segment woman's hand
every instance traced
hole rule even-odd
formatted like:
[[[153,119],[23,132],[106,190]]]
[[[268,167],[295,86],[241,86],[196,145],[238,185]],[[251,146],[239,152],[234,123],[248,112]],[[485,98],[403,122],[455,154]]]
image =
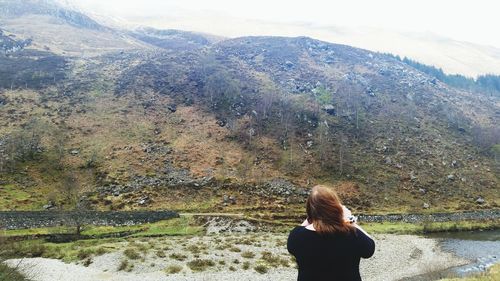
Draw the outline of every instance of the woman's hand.
[[[352,213],[346,206],[342,205],[343,212],[344,218],[345,221],[351,223],[356,223],[356,217],[352,215]]]

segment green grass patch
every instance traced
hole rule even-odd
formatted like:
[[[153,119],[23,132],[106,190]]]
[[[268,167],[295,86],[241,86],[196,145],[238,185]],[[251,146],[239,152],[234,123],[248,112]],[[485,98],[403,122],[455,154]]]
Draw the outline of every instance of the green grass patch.
[[[107,239],[101,240],[82,240],[74,242],[64,243],[49,243],[39,239],[7,243],[2,243],[0,250],[0,256],[4,258],[42,257],[49,258],[60,259],[66,262],[78,261],[101,255],[114,250],[118,250],[120,246],[116,241]]]
[[[87,236],[97,237],[129,232],[131,237],[179,236],[186,235],[194,235],[202,233],[203,227],[197,225],[191,216],[183,216],[180,217],[148,224],[125,226],[85,226],[82,232],[82,236]],[[75,228],[67,227],[50,227],[48,228],[40,228],[11,230],[4,230],[0,231],[0,237],[26,236],[29,237],[38,235],[61,234],[73,233]]]
[[[9,185],[4,185],[0,186],[0,210],[20,210],[31,209],[32,202],[32,198],[30,193],[12,184],[7,184]]]
[[[60,226],[62,227],[39,228],[24,229],[8,230],[0,230],[0,236],[6,237],[23,236],[34,236],[38,235],[59,234],[74,233],[74,228],[64,227]]]

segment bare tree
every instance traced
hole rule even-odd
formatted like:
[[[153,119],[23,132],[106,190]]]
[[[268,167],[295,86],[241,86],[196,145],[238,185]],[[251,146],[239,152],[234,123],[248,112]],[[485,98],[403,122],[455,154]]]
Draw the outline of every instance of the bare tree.
[[[332,148],[333,146],[329,126],[326,120],[322,120],[324,121],[320,121],[316,130],[316,134],[315,139],[316,137],[318,157],[320,161],[321,168],[328,168],[331,164],[332,158]]]
[[[65,214],[65,220],[67,225],[74,227],[75,232],[76,236],[81,234],[84,222],[84,213],[90,209],[88,202],[81,197],[81,186],[78,180],[75,175],[71,172],[67,172],[64,178],[60,187],[60,191],[62,196],[62,204],[67,212]]]

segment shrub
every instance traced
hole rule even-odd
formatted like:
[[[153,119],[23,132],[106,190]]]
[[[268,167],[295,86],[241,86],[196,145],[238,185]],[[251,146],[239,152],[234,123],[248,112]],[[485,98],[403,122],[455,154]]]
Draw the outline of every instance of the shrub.
[[[196,259],[187,263],[188,266],[191,270],[196,271],[204,271],[207,267],[211,267],[215,265],[215,264],[212,260],[202,259]]]
[[[186,250],[187,250],[194,254],[199,254],[200,252],[200,248],[197,246],[195,245],[191,245],[187,247]]]
[[[250,262],[246,261],[245,261],[242,266],[242,267],[244,270],[248,270],[250,267]]]
[[[108,252],[104,247],[100,247],[96,249],[95,252],[96,255],[102,255]]]
[[[139,253],[138,253],[136,249],[131,248],[127,248],[124,252],[124,255],[130,259],[131,259],[135,260],[140,258],[141,257]]]
[[[92,253],[93,252],[88,249],[80,249],[77,253],[77,257],[79,260],[83,260],[90,257]]]
[[[258,265],[254,267],[255,271],[256,271],[261,274],[264,274],[268,272],[268,268],[264,265]]]
[[[165,258],[166,256],[165,252],[163,251],[165,250],[157,250],[156,253],[157,256],[161,258]]]
[[[229,251],[236,252],[242,252],[240,251],[242,250],[237,247],[233,247],[235,246],[231,247],[230,246]]]
[[[122,260],[118,268],[118,272],[119,271],[125,270],[128,266],[129,265],[128,260]]]
[[[187,256],[185,255],[180,254],[176,253],[172,253],[169,257],[176,260],[181,261],[183,261],[187,259]]]
[[[166,272],[170,274],[174,274],[178,273],[182,271],[182,267],[177,265],[172,265],[168,266],[165,270]]]
[[[93,263],[91,262],[93,262],[91,258],[88,258],[84,260],[83,264],[86,268],[87,267],[91,264]]]
[[[247,252],[244,252],[240,255],[244,258],[248,258],[248,259],[256,257],[255,256],[255,254],[254,253],[250,251],[245,251]]]
[[[262,252],[262,255],[261,260],[265,261],[267,264],[274,267],[279,267],[277,266],[281,265],[288,268],[289,264],[288,260],[277,255],[273,254],[270,252],[264,251],[266,252]]]

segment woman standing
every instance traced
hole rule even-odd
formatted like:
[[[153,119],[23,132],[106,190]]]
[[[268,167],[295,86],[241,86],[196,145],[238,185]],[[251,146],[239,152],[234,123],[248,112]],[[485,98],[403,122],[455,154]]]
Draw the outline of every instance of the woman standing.
[[[288,250],[296,259],[298,264],[298,281],[361,281],[359,270],[360,258],[368,258],[373,255],[375,248],[375,241],[357,225],[349,210],[342,205],[336,193],[328,187],[319,185],[314,187],[306,203],[307,218],[302,225],[294,228],[289,235],[287,244]]]

